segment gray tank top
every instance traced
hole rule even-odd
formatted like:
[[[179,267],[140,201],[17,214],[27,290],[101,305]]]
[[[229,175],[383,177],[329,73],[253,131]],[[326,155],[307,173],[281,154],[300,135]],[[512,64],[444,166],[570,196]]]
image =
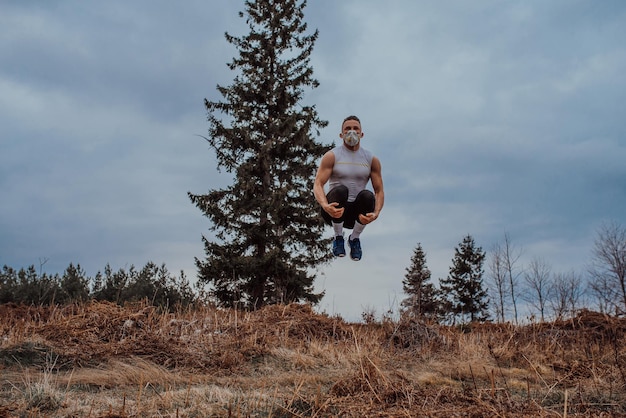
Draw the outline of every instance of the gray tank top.
[[[373,158],[373,154],[369,151],[361,147],[356,151],[352,151],[343,145],[335,147],[332,151],[335,157],[335,161],[332,173],[329,180],[329,186],[331,189],[339,185],[344,185],[348,187],[349,192],[348,201],[351,202],[355,200],[357,195],[360,191],[364,190],[370,178],[371,169],[371,165]]]

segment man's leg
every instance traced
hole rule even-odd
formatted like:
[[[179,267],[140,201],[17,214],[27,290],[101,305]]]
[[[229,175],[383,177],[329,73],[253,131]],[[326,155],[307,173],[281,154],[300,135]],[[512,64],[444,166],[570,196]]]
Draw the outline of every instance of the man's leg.
[[[328,203],[338,203],[338,208],[345,208],[348,198],[348,187],[341,185],[332,189],[328,192],[326,196]],[[326,223],[330,225],[334,222],[339,223],[343,222],[344,216],[340,218],[332,218],[327,212],[322,209],[322,216]]]
[[[356,261],[360,260],[362,256],[362,251],[360,243],[360,236],[366,225],[361,224],[358,220],[358,215],[361,214],[365,215],[365,214],[373,212],[375,208],[375,196],[370,190],[362,190],[357,196],[355,200],[355,207],[357,215],[357,218],[352,232],[348,239],[351,250],[351,258]]]
[[[362,214],[364,215],[373,212],[375,208],[375,196],[371,191],[367,190],[362,190],[357,196],[355,200],[355,207],[357,215],[356,221],[351,236],[353,238],[359,238],[360,234],[364,230],[365,226],[358,221],[358,215]]]
[[[343,235],[343,226],[345,214],[338,218],[332,218],[326,211],[322,210],[322,215],[326,222],[327,223],[332,225],[335,238],[333,244],[333,254],[336,256],[341,257],[345,256],[345,247]],[[347,203],[348,195],[348,187],[341,185],[330,190],[326,196],[328,203],[338,203],[338,208],[345,208]]]

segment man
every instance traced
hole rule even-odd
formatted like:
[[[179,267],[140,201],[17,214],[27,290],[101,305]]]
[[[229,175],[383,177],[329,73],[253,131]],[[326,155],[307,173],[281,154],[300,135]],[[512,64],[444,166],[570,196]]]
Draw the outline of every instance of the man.
[[[351,258],[356,261],[360,260],[362,256],[360,236],[366,225],[377,219],[382,209],[384,202],[384,195],[381,162],[371,152],[361,147],[360,142],[363,135],[359,118],[355,116],[349,116],[342,122],[342,130],[339,136],[343,139],[343,144],[329,151],[323,156],[315,178],[314,189],[315,198],[322,208],[322,215],[326,223],[333,226],[335,237],[333,243],[333,254],[338,257],[342,257],[346,255],[343,233],[344,228],[353,229],[348,239]],[[374,192],[364,189],[370,179]],[[329,181],[329,189],[328,194],[324,194],[324,186]]]

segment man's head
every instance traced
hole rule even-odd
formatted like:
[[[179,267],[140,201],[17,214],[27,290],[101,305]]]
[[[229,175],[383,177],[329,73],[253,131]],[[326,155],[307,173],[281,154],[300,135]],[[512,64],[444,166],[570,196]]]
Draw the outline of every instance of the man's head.
[[[345,118],[342,124],[342,130],[339,136],[344,140],[344,144],[352,148],[357,147],[363,135],[361,128],[361,124],[359,118],[356,116],[352,115]],[[353,131],[353,133],[349,132]]]
[[[346,126],[351,127],[359,126],[358,127],[358,131],[360,132],[361,130],[361,125],[360,120],[357,116],[351,115],[350,115],[343,120],[342,127],[342,133],[346,130]],[[352,130],[357,130],[353,128]],[[347,129],[347,130],[351,130],[352,129]]]

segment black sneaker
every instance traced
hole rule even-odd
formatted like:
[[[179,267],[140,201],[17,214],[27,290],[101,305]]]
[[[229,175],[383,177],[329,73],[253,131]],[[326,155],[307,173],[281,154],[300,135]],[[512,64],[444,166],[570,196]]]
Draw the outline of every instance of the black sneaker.
[[[336,236],[333,242],[333,252],[334,256],[339,257],[343,257],[346,255],[344,239],[343,236]]]
[[[360,240],[359,238],[355,238],[353,241],[349,236],[348,242],[349,240],[350,250],[350,256],[354,261],[358,261],[361,259],[362,255],[362,251],[361,247]]]

